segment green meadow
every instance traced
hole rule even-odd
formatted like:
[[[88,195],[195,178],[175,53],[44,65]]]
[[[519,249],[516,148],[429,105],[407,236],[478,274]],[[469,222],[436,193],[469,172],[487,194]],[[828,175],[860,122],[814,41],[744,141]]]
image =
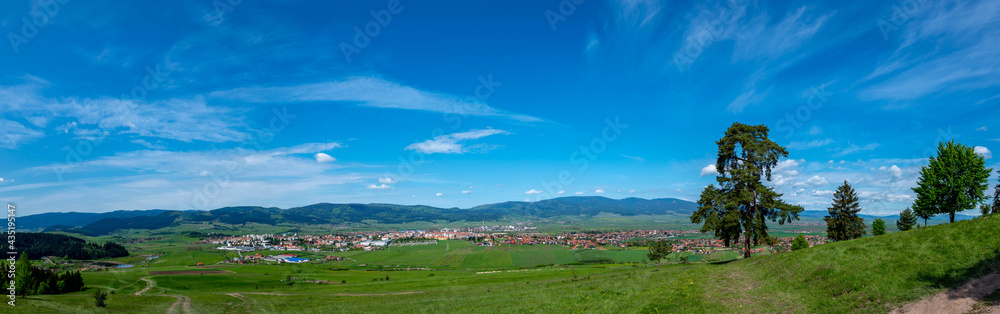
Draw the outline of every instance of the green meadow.
[[[397,247],[382,251],[355,251],[333,254],[348,258],[339,262],[268,265],[209,265],[229,256],[219,251],[190,249],[191,244],[180,240],[172,246],[154,243],[172,251],[152,263],[130,269],[84,272],[88,290],[64,295],[41,295],[18,299],[18,312],[49,313],[159,312],[246,313],[396,312],[415,309],[425,312],[671,312],[700,313],[733,312],[847,312],[882,313],[1000,269],[1000,214],[971,220],[817,246],[797,251],[733,260],[736,252],[721,252],[706,256],[689,256],[683,264],[680,258],[690,253],[670,254],[661,270],[644,258],[645,250],[574,250],[551,246],[519,246],[479,247],[463,241],[443,241],[436,245]],[[95,308],[92,295],[95,288],[111,292],[105,309]],[[209,274],[149,274],[156,271],[223,271]],[[319,258],[329,253],[302,253],[308,258]],[[201,268],[189,266],[198,262],[208,265]],[[149,287],[142,295],[134,294]]]

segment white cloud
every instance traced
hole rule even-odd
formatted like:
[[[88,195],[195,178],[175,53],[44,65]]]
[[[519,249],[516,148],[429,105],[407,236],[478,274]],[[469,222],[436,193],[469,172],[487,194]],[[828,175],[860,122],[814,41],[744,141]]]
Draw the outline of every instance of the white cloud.
[[[794,141],[789,143],[787,146],[788,149],[804,150],[813,148],[822,147],[833,143],[832,139],[827,138],[822,140],[815,140],[807,142],[798,142]]]
[[[817,187],[822,186],[828,184],[828,180],[825,178],[821,177],[817,175],[815,175],[809,179],[805,182],[799,182],[794,184],[794,186],[798,187],[807,186]]]
[[[380,178],[378,179],[379,183],[388,184],[393,184],[398,182],[400,181],[387,177],[383,178]]]
[[[887,169],[888,173],[893,176],[894,179],[900,179],[902,175],[902,169],[895,165],[893,165]]]
[[[629,190],[628,193],[636,193],[636,190],[632,189],[634,190]]]
[[[540,194],[543,192],[534,189],[530,189],[530,190],[525,192],[525,194],[531,195],[536,194]]]
[[[834,191],[830,190],[813,190],[811,194],[813,196],[820,196],[833,195],[834,193]]]
[[[986,126],[982,126],[978,128],[977,127],[976,131],[988,131],[988,128]]]
[[[166,149],[166,146],[159,144],[153,144],[141,139],[136,139],[131,141],[131,143],[137,144],[146,147],[146,148],[159,150]]]
[[[991,151],[987,148],[983,146],[975,146],[973,151],[977,154],[982,155],[984,159],[989,159],[993,156],[992,155]]]
[[[808,131],[809,135],[817,135],[822,133],[822,129],[820,127],[816,126],[812,126],[812,128]]]
[[[4,182],[4,178],[0,177],[0,182]]]
[[[463,146],[461,142],[469,140],[473,140],[492,135],[499,134],[510,134],[509,132],[496,129],[481,129],[439,136],[427,141],[411,144],[405,148],[408,150],[414,150],[426,154],[440,153],[449,154],[460,154],[469,152],[468,148]]]
[[[436,197],[441,197],[445,194],[442,193],[436,193]]]
[[[474,192],[470,190],[469,190],[464,190],[460,192],[463,194],[470,194]]]
[[[834,155],[835,156],[843,156],[857,152],[864,151],[873,150],[879,147],[881,145],[877,143],[871,143],[861,147],[851,143],[851,146]]]
[[[594,191],[594,193],[599,194],[605,193],[605,191],[601,189],[598,189]]]
[[[573,194],[578,195],[583,195],[586,193],[582,191],[578,191]]]
[[[26,127],[19,123],[4,119],[0,119],[0,148],[16,149],[19,145],[33,141],[44,136],[43,132]]]
[[[392,187],[386,184],[374,185],[376,184],[371,184],[366,187],[369,189],[382,190],[386,190],[391,188]]]
[[[333,157],[325,153],[316,153],[314,156],[315,160],[319,163],[326,163],[336,161],[336,158]]]
[[[562,190],[561,190],[556,193],[558,194],[565,194],[566,192]],[[0,179],[2,179],[1,177]]]
[[[716,165],[714,164],[709,164],[701,169],[700,177],[703,176],[712,175],[716,176],[719,175],[716,169]]]
[[[464,98],[446,94],[419,90],[411,87],[373,77],[350,77],[339,81],[278,87],[259,87],[241,88],[210,93],[210,97],[224,98],[256,103],[313,102],[327,101],[353,103],[368,107],[419,110],[455,114],[466,116],[494,116],[529,122],[538,122],[543,120],[530,116],[511,113],[494,108],[473,97]]]

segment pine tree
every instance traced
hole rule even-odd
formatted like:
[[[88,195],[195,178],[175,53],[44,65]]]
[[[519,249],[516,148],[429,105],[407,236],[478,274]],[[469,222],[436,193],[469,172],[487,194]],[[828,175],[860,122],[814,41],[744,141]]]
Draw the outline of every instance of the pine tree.
[[[838,241],[849,240],[859,238],[865,234],[866,227],[862,218],[857,215],[860,210],[859,199],[854,189],[845,181],[843,185],[839,186],[833,197],[833,204],[828,209],[828,215],[823,218],[828,224],[827,228],[828,236],[831,240]]]
[[[993,202],[991,208],[991,213],[993,214],[1000,213],[1000,177],[998,177],[998,183],[995,187],[995,193],[994,191]],[[996,172],[1000,175],[1000,169]]]
[[[807,248],[809,247],[809,244],[804,237],[803,234],[800,233],[793,241],[791,246],[791,250],[797,250]]]
[[[973,148],[960,144],[956,144],[953,140],[946,143],[940,143],[938,149],[937,156],[930,157],[929,165],[922,167],[918,184],[913,190],[917,195],[914,205],[914,209],[920,217],[925,219],[937,214],[949,214],[950,222],[954,222],[956,212],[972,209],[986,198],[985,192],[988,187],[988,180],[992,169],[986,168],[984,158],[974,152]]]
[[[886,233],[886,226],[884,221],[880,218],[877,218],[873,221],[872,226],[872,232],[874,236],[878,236],[883,235]]]
[[[908,206],[905,210],[900,213],[900,217],[896,223],[898,230],[902,231],[906,231],[912,229],[917,223],[917,217]]]
[[[771,180],[771,169],[777,165],[779,158],[788,156],[787,150],[768,138],[769,128],[764,125],[747,125],[736,122],[726,130],[724,137],[717,141],[718,153],[715,167],[719,175],[715,178],[720,187],[710,185],[704,189],[698,202],[699,207],[691,217],[692,223],[703,223],[702,232],[714,231],[717,238],[723,240],[726,245],[739,241],[742,233],[745,258],[749,258],[751,253],[751,244],[760,242],[768,236],[767,220],[781,224],[798,219],[798,214],[803,211],[802,207],[786,203],[781,199],[782,194],[775,192],[773,188],[763,184],[762,180]]]
[[[649,260],[657,262],[658,269],[660,269],[660,261],[666,257],[670,253],[671,249],[670,245],[664,240],[652,241],[649,246],[649,250],[647,256]]]

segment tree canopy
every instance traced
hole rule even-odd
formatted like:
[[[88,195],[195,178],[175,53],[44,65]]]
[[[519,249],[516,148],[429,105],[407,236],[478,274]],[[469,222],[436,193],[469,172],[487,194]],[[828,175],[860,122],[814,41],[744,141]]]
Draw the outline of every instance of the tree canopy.
[[[828,215],[823,218],[827,223],[827,228],[828,236],[831,240],[838,241],[849,240],[859,238],[865,234],[865,225],[862,218],[857,215],[861,209],[858,196],[852,186],[845,181],[837,190],[833,196],[833,203],[828,209]]]
[[[956,212],[973,209],[986,198],[984,193],[988,186],[989,175],[992,170],[985,167],[985,161],[983,157],[975,153],[973,148],[952,141],[939,143],[937,155],[929,158],[929,165],[922,167],[918,181],[918,186],[913,189],[917,196],[913,208],[917,215],[925,219],[936,214],[949,214],[950,222],[954,222]]]
[[[800,206],[791,205],[781,200],[781,194],[763,184],[762,180],[771,180],[771,170],[778,162],[779,158],[788,156],[787,150],[768,138],[769,128],[764,125],[747,125],[736,122],[727,129],[723,138],[717,141],[718,153],[716,164],[718,189],[713,185],[707,186],[703,191],[698,202],[699,209],[690,216],[693,223],[703,223],[702,232],[714,231],[716,238],[723,240],[726,246],[739,242],[742,234],[745,249],[744,256],[750,257],[751,244],[758,244],[768,236],[766,220],[776,221],[780,224],[798,219],[798,214],[804,209]]]
[[[647,254],[648,259],[652,261],[656,261],[659,270],[661,260],[667,257],[667,255],[671,252],[671,248],[669,244],[664,240],[660,240],[656,241],[652,241],[649,245],[649,250]]]
[[[905,210],[900,213],[900,217],[896,223],[898,230],[902,231],[906,231],[912,229],[917,223],[917,217],[908,206]]]
[[[807,248],[809,247],[809,244],[804,237],[803,234],[800,233],[793,241],[791,246],[791,250],[795,251],[796,250]]]
[[[874,236],[878,236],[883,235],[886,233],[886,226],[885,221],[880,218],[877,218],[873,221],[872,226],[872,232]]]

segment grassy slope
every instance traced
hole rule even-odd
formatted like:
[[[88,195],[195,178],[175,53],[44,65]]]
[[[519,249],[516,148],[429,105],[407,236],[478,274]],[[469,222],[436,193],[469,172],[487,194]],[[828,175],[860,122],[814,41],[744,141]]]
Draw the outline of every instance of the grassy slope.
[[[819,246],[791,253],[773,255],[719,264],[668,265],[661,272],[650,266],[591,265],[533,268],[529,271],[478,274],[476,269],[393,272],[328,270],[333,264],[272,266],[258,265],[227,267],[231,274],[209,275],[153,275],[159,286],[149,294],[183,294],[191,297],[195,312],[328,312],[332,309],[345,312],[388,312],[416,308],[425,311],[584,312],[805,312],[884,312],[1000,268],[1000,214],[976,220]],[[143,268],[110,272],[84,273],[87,284],[119,290],[109,301],[109,311],[162,311],[175,301],[170,297],[136,296],[131,294],[146,285],[138,279],[146,275]],[[503,263],[539,264],[548,253],[561,252],[564,261],[570,252],[539,249],[539,258],[524,256],[525,247],[483,248],[452,244],[449,254],[436,256],[445,264],[477,267],[497,267],[484,258],[493,255],[506,258]],[[34,296],[19,305],[19,309],[38,312],[93,312],[90,291],[58,296]],[[358,261],[404,262],[395,247],[391,255],[386,252],[354,253]],[[348,284],[323,285],[302,283],[289,287],[280,281],[289,274],[296,278],[337,281],[346,280]],[[431,262],[438,248],[414,247],[413,252],[421,264]],[[386,293],[417,290],[419,294],[374,296],[349,296],[337,294]],[[293,295],[260,295],[252,292],[279,292]],[[243,300],[225,294],[233,292],[242,294]],[[371,281],[389,275],[392,281]],[[636,253],[605,251],[607,255]]]

